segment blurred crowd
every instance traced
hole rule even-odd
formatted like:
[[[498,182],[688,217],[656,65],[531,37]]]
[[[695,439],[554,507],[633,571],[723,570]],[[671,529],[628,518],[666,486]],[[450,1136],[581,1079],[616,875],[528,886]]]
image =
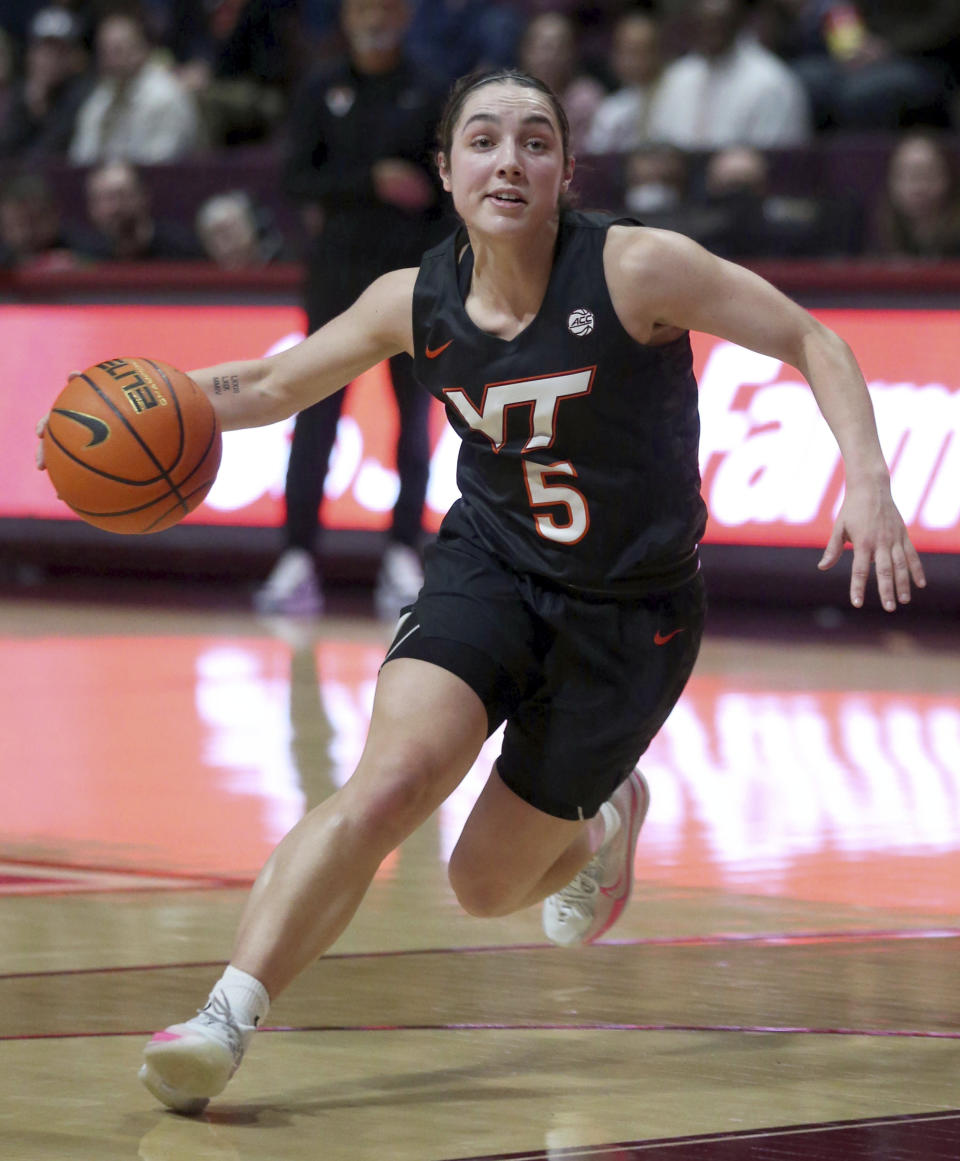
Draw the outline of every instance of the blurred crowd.
[[[404,62],[428,121],[454,78],[477,67],[515,65],[547,81],[563,99],[582,172],[606,174],[602,207],[692,235],[716,252],[732,258],[867,255],[942,258],[960,256],[960,0],[648,0],[160,0],[20,0],[0,14],[0,266],[61,267],[104,260],[205,259],[232,270],[304,256],[343,197],[437,215],[426,122],[416,144],[386,147],[382,157],[352,158],[347,144],[330,144],[360,98],[377,108],[376,84]],[[281,231],[274,206],[226,181],[186,219],[170,220],[154,208],[153,166],[209,164],[244,149],[259,150],[276,169],[278,198],[296,208],[296,229]],[[884,169],[867,200],[784,181],[782,158],[855,133],[885,143]],[[56,174],[67,166],[82,173],[82,206],[64,206]],[[386,125],[414,90],[395,86],[378,115]],[[356,65],[388,49],[384,69]]]

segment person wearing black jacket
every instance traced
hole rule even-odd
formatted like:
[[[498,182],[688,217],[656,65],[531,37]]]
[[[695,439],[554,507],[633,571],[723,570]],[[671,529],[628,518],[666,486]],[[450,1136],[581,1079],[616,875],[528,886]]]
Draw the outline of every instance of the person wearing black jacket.
[[[399,266],[415,264],[433,240],[442,217],[439,186],[433,174],[430,158],[442,101],[441,83],[427,76],[404,56],[403,43],[410,17],[406,0],[343,0],[340,24],[349,49],[346,57],[328,62],[307,78],[295,98],[290,113],[283,181],[286,194],[300,204],[310,239],[306,266],[305,303],[310,333],[343,311],[374,278]],[[322,602],[317,556],[320,502],[343,399],[341,392],[301,412],[296,421],[286,480],[286,548],[255,600],[263,612],[319,612]],[[418,551],[429,467],[428,417],[429,397],[414,381],[410,357],[401,353],[389,361],[400,418],[397,463],[400,485],[377,587],[377,611],[388,618],[416,596],[422,576]]]
[[[5,117],[0,120],[0,157],[15,157],[33,160],[66,156],[73,133],[78,111],[93,86],[93,78],[88,69],[87,53],[81,41],[82,27],[80,20],[65,8],[49,7],[39,11],[30,24],[23,75],[14,88],[13,97]]]

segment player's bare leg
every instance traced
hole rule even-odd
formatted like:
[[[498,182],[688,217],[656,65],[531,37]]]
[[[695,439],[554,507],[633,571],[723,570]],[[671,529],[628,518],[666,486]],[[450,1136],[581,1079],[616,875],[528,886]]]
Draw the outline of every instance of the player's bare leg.
[[[299,973],[331,945],[351,920],[382,859],[410,834],[442,803],[471,767],[486,737],[487,717],[481,701],[464,682],[436,666],[410,659],[397,659],[382,668],[368,738],[356,772],[343,788],[306,815],[276,848],[256,881],[240,924],[230,966],[197,1018],[157,1034],[146,1047],[141,1079],[158,1099],[181,1112],[196,1113],[222,1089],[238,1066],[256,1024],[264,1018],[269,1004]]]
[[[537,902],[565,883],[588,862],[602,838],[602,823],[597,819],[581,822],[555,818],[535,808],[515,794],[501,781],[495,765],[470,815],[449,862],[449,879],[464,909],[477,916],[506,915]]]
[[[634,850],[649,804],[649,791],[640,771],[634,771],[590,821],[572,822],[549,816],[524,802],[501,781],[495,766],[450,861],[450,880],[464,908],[477,915],[502,915],[544,900],[544,929],[551,940],[564,945],[592,942],[612,926],[622,912],[632,891]]]
[[[304,817],[275,849],[256,882],[240,924],[231,963],[259,979],[275,998],[299,973],[331,945],[349,923],[382,860],[436,810],[469,771],[486,737],[486,713],[477,696],[459,679],[432,664],[400,658],[385,666],[379,680],[370,731],[356,772],[343,788]]]

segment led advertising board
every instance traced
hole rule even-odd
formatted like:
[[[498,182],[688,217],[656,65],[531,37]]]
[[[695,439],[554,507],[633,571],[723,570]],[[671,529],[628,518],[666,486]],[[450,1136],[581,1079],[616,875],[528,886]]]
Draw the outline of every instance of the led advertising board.
[[[766,546],[817,546],[826,543],[843,489],[839,451],[808,387],[793,367],[698,333],[693,338],[702,420],[700,460],[704,495],[711,513],[706,542]],[[303,313],[291,306],[177,306],[173,305],[0,306],[0,342],[7,374],[0,413],[7,439],[0,463],[0,517],[71,518],[46,479],[33,468],[33,428],[60,388],[67,372],[110,357],[144,354],[186,369],[279,351],[303,337]],[[960,553],[960,315],[949,310],[817,310],[816,315],[850,343],[866,376],[896,497],[919,550]],[[385,529],[398,487],[393,451],[398,423],[384,364],[363,375],[349,390],[326,485],[324,520],[329,528]],[[188,519],[190,523],[277,526],[282,520],[283,485],[292,421],[225,435],[222,471],[204,505]],[[425,523],[433,531],[456,496],[455,470],[458,441],[437,403],[431,413],[432,460]]]

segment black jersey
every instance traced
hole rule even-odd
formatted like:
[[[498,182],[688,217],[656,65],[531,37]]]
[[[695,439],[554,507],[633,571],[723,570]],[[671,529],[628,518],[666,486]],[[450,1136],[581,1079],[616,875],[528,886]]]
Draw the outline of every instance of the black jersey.
[[[700,496],[698,399],[688,335],[658,347],[641,344],[628,334],[615,313],[604,276],[603,247],[613,216],[567,212],[561,218],[553,267],[541,310],[525,330],[509,342],[480,330],[467,315],[464,304],[473,258],[463,229],[424,255],[416,282],[413,307],[416,376],[445,405],[448,418],[462,440],[456,476],[461,496],[444,519],[441,535],[467,535],[512,567],[572,589],[611,594],[639,593],[682,585],[697,570],[697,545],[705,527],[706,509]]]

